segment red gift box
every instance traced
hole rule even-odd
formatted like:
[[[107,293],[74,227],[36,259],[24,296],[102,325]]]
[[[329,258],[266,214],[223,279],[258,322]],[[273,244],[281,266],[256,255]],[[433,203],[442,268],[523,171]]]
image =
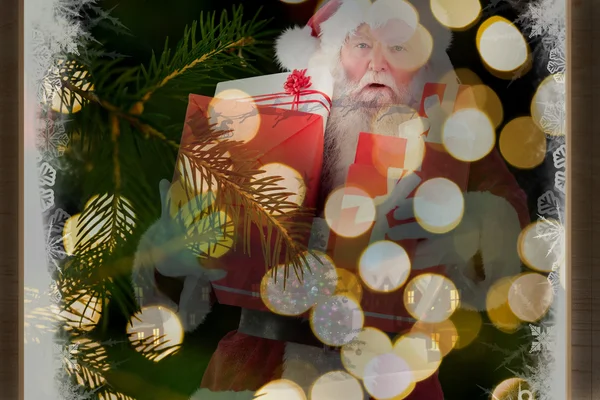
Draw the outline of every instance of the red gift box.
[[[421,183],[434,178],[445,178],[455,183],[465,193],[467,189],[469,176],[469,163],[458,160],[446,152],[438,137],[427,137],[437,127],[432,125],[421,142],[422,156],[417,158],[423,161],[406,168],[415,146],[405,138],[388,136],[360,132],[354,164],[350,166],[343,192],[344,196],[367,196],[373,200],[384,199],[394,185],[405,185],[406,198],[414,197],[416,191]],[[363,280],[364,292],[361,303],[365,317],[365,326],[372,326],[388,332],[398,332],[408,329],[415,321],[406,310],[403,297],[406,284],[417,275],[428,273],[444,274],[444,266],[438,266],[419,270],[412,270],[403,285],[397,289],[387,292],[386,284],[393,288],[393,284],[384,280],[378,282],[379,286],[377,291],[370,289]],[[327,248],[330,255],[338,268],[343,268],[359,274],[359,262],[362,254],[375,239],[371,235],[374,230],[374,225],[357,237],[347,237],[339,235],[332,228]],[[419,112],[420,117],[427,118],[425,101],[428,97],[438,95],[442,109],[451,111],[468,106],[451,101],[462,91],[467,90],[467,86],[458,86],[446,92],[446,84],[426,84]],[[351,206],[342,207],[335,219],[338,224],[337,232],[364,231],[366,226],[372,225],[372,221],[356,219],[361,212],[360,207],[368,208],[369,201],[363,201],[362,206]],[[395,242],[402,247],[412,262],[419,239],[408,239]],[[395,220],[393,210],[387,214],[386,219],[390,229],[403,224],[414,223],[416,219]],[[359,199],[353,204],[361,204]],[[469,96],[459,96],[463,99]],[[392,240],[386,235],[386,240]]]
[[[278,164],[284,165],[283,169],[294,172],[293,176],[285,178],[295,180],[304,194],[301,205],[308,208],[315,208],[319,187],[319,178],[321,173],[323,146],[323,118],[317,114],[267,106],[261,106],[245,101],[217,99],[219,112],[215,112],[214,98],[197,95],[190,95],[181,145],[189,144],[195,132],[205,131],[209,124],[229,122],[219,129],[233,129],[233,140],[240,139],[245,141],[240,150],[244,152],[249,151],[256,155],[256,168],[261,169]],[[266,272],[261,239],[263,232],[256,226],[252,226],[251,231],[250,256],[244,252],[241,235],[244,226],[234,227],[234,234],[238,235],[239,245],[217,258],[209,258],[206,267],[225,270],[227,274],[223,279],[213,282],[213,288],[219,303],[253,309],[267,310],[260,297],[259,289],[261,280]],[[172,183],[183,178],[177,170]],[[273,170],[271,175],[279,176],[282,170]],[[308,245],[308,233],[305,241],[304,245]],[[230,154],[234,161],[237,154]],[[255,127],[252,132],[248,127]]]

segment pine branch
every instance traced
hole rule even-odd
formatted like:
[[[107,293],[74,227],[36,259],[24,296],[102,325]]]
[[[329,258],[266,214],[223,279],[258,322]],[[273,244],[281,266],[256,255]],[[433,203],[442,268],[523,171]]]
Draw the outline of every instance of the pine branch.
[[[257,155],[249,153],[242,143],[218,139],[224,132],[211,130],[215,127],[207,125],[192,131],[192,136],[181,148],[177,166],[182,169],[180,179],[195,192],[203,194],[209,181],[216,189],[216,199],[217,207],[224,207],[238,229],[243,241],[242,247],[244,252],[250,256],[250,246],[252,242],[251,231],[252,226],[259,228],[266,269],[284,263],[286,270],[286,278],[289,266],[293,267],[295,272],[301,274],[303,266],[307,264],[304,254],[306,247],[299,242],[310,233],[311,226],[310,219],[313,215],[312,211],[287,200],[287,196],[294,195],[277,184],[283,178],[277,177],[256,177],[264,172],[256,168]],[[199,183],[196,177],[199,173]],[[235,154],[235,158],[228,155]],[[234,240],[235,247],[238,240]]]

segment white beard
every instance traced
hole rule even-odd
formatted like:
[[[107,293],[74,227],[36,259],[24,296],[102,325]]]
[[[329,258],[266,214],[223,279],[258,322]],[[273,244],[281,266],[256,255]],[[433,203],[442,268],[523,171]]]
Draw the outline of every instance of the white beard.
[[[323,197],[327,196],[331,191],[345,183],[348,168],[354,161],[358,139],[360,132],[368,132],[391,136],[398,136],[398,124],[414,117],[414,113],[408,111],[416,109],[416,98],[414,94],[422,93],[423,72],[419,72],[409,86],[402,88],[394,88],[394,95],[388,96],[372,96],[357,94],[357,89],[362,87],[363,83],[357,84],[348,81],[343,72],[334,73],[335,82],[333,98],[333,105],[328,119],[324,140],[325,144],[322,183]],[[387,84],[394,85],[386,78],[377,81]],[[392,106],[394,113],[386,113]],[[384,113],[386,117],[381,118]]]

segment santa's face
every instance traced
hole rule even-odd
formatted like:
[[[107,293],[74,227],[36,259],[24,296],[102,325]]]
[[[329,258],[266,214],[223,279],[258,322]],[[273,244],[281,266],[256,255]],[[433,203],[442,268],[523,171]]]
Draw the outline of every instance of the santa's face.
[[[340,53],[341,66],[343,71],[338,71],[338,81],[343,87],[344,95],[358,101],[375,102],[380,105],[384,103],[405,103],[408,99],[410,83],[414,76],[416,69],[411,59],[414,57],[408,43],[395,40],[395,38],[408,36],[402,31],[408,29],[400,20],[393,20],[375,29],[365,24],[361,25],[353,35],[349,36]]]

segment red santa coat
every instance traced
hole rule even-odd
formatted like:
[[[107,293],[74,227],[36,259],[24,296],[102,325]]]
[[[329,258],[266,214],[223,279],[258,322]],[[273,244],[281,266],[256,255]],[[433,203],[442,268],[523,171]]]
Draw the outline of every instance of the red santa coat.
[[[299,366],[309,364],[320,374],[335,370],[343,370],[339,352],[325,350],[319,348],[250,336],[234,331],[223,338],[211,360],[202,381],[200,389],[193,395],[191,399],[252,399],[255,391],[272,380],[284,378],[296,382],[308,392],[311,384],[318,376],[307,376],[306,370]],[[514,214],[518,218],[520,227],[524,228],[529,222],[529,216],[525,193],[518,185],[497,150],[493,150],[489,155],[476,162],[472,163],[468,187],[469,193],[482,192],[504,199],[514,210]],[[418,383],[406,399],[411,400],[443,400],[443,393],[436,373],[429,378]],[[376,325],[377,318],[370,320],[370,326]],[[289,360],[302,361],[290,363]]]

